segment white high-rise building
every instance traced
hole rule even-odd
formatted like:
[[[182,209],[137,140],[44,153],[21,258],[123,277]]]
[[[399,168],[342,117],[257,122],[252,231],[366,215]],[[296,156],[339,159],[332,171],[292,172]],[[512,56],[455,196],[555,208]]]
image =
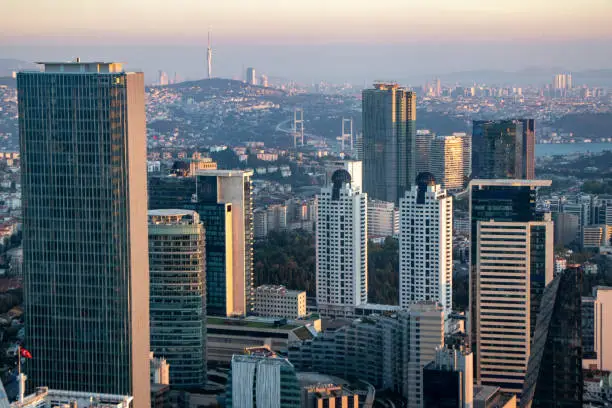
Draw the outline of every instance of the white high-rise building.
[[[449,190],[460,190],[463,186],[464,181],[463,148],[463,139],[458,136],[439,136],[431,141],[430,162],[430,171],[443,188]]]
[[[367,194],[361,192],[360,188],[351,186],[351,176],[347,170],[341,169],[334,172],[331,185],[321,189],[321,193],[317,196],[318,210],[316,229],[316,298],[320,313],[327,316],[348,316],[354,314],[354,307],[367,302]]]
[[[452,307],[452,267],[453,263],[452,248],[452,228],[453,224],[452,205],[452,199],[441,186],[436,184],[434,177],[429,173],[421,173],[417,178],[417,185],[412,187],[411,191],[407,191],[404,198],[400,200],[400,292],[399,305],[406,308],[411,304],[418,301],[434,301],[440,303],[443,307],[446,315],[450,314]]]
[[[605,287],[599,286],[592,290],[595,298],[594,307],[594,342],[598,369],[608,371],[612,370],[612,328],[610,324],[612,320],[612,287]]]

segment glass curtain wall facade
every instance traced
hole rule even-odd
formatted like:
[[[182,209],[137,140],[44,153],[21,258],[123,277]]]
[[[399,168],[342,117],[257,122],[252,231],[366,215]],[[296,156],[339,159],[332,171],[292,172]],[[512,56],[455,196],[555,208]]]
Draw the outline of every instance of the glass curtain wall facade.
[[[477,179],[535,179],[535,121],[531,119],[511,119],[513,120],[479,121],[473,121],[472,148],[472,178]]]
[[[206,288],[205,265],[205,239],[203,226],[197,213],[189,210],[150,210],[149,215],[149,256],[150,278],[150,322],[151,350],[155,356],[164,358],[170,363],[170,386],[181,388],[200,387],[206,383]]]
[[[416,96],[414,92],[401,88],[397,84],[385,83],[375,83],[373,89],[365,89],[362,94],[363,136],[363,158],[364,190],[370,198],[398,204],[399,200],[415,181],[416,175],[415,171],[416,165],[415,155],[416,147]]]
[[[149,178],[149,209],[177,208],[194,210],[199,214],[206,231],[206,247],[207,311],[208,315],[226,316],[237,314],[247,314],[253,312],[254,300],[253,273],[253,220],[250,173],[237,171],[235,175],[224,177],[231,172],[211,170],[210,175],[164,176]]]
[[[549,407],[578,408],[583,407],[582,335],[581,308],[582,269],[578,268],[569,268],[560,274],[546,287],[542,300],[542,308],[539,314],[520,407],[529,408]]]
[[[149,408],[149,319],[146,190],[146,161],[144,86],[143,73],[125,73],[119,63],[45,63],[45,72],[21,72],[17,76],[23,200],[23,267],[24,271],[26,346],[34,356],[25,367],[32,385],[58,389],[134,396],[135,408]]]

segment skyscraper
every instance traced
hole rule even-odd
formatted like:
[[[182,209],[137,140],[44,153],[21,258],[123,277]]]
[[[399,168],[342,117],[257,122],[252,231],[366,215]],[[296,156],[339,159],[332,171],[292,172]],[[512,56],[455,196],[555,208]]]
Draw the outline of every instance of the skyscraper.
[[[202,387],[206,382],[206,306],[205,245],[204,228],[198,215],[194,210],[149,210],[149,256],[150,278],[150,324],[151,350],[156,356],[165,358],[171,366],[170,383],[173,387]]]
[[[256,85],[256,73],[255,68],[251,67],[248,67],[246,71],[246,80],[247,84],[252,85]]]
[[[374,89],[365,89],[362,94],[364,191],[373,199],[398,203],[415,179],[415,141],[416,97],[415,93],[392,83],[374,83]]]
[[[435,137],[435,134],[428,130],[417,130],[415,137],[415,173],[418,177],[418,174],[426,172],[430,172],[430,161],[431,143]]]
[[[476,360],[476,380],[481,384],[500,386],[503,390],[517,393],[521,391],[530,350],[531,338],[535,329],[535,321],[544,287],[552,279],[554,266],[553,255],[553,229],[549,214],[541,214],[536,211],[536,187],[550,185],[550,181],[520,180],[473,180],[470,184],[471,240],[470,263],[470,332]],[[498,368],[503,362],[505,369],[502,373]]]
[[[446,316],[452,311],[452,269],[453,265],[452,246],[452,197],[448,196],[430,173],[421,173],[417,179],[416,183],[400,202],[400,272],[399,305],[406,308],[412,303],[419,301],[435,301],[442,305]]]
[[[321,193],[317,196],[318,208],[316,231],[316,293],[318,310],[324,315],[338,316],[353,315],[354,307],[367,302],[367,195],[358,188],[351,186],[351,177],[347,170],[341,169],[334,172],[331,184],[321,189]]]
[[[253,273],[253,218],[251,176],[252,171],[230,170],[197,170],[195,174],[190,174],[188,163],[175,163],[174,175],[149,178],[149,209],[177,208],[194,210],[199,214],[206,231],[206,248],[207,314],[220,316],[243,315],[252,312],[254,300]]]
[[[478,121],[473,121],[472,148],[472,178],[477,179],[535,179],[535,119],[513,119],[512,120]]]
[[[567,269],[556,277],[545,289],[542,300],[542,307],[538,315],[536,328],[520,405],[524,408],[572,407],[581,408],[583,400],[582,345],[581,328],[581,302],[582,270],[575,266]]]
[[[473,406],[474,383],[473,382],[473,354],[467,350],[461,349],[454,349],[446,347],[438,347],[436,350],[435,360],[429,363],[423,367],[423,388],[424,408],[469,408]]]
[[[455,132],[451,135],[453,136],[461,138],[462,142],[463,154],[463,174],[464,178],[470,177],[472,170],[472,135],[468,135],[467,133],[463,132]]]
[[[612,329],[609,324],[612,314],[612,287],[607,287],[598,286],[593,289],[593,297],[582,297],[582,325],[583,351],[590,354],[594,358],[594,362],[599,370],[608,371],[612,371]]]
[[[452,136],[438,136],[432,140],[430,154],[430,171],[442,187],[447,190],[461,190],[464,182],[463,145],[463,141],[460,137]]]
[[[48,386],[55,389],[127,395],[133,395],[136,408],[148,408],[150,404],[149,361],[149,313],[147,239],[145,110],[143,73],[124,72],[121,63],[82,62],[78,59],[73,63],[44,62],[44,72],[23,72],[18,75],[19,126],[22,164],[24,289],[26,294],[25,315],[27,346],[35,356],[25,368],[34,386]]]

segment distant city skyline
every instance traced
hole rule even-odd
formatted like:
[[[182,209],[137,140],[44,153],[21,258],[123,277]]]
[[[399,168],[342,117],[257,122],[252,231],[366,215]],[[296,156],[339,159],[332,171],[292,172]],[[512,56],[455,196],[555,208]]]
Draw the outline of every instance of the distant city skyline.
[[[612,2],[605,0],[585,0],[577,10],[569,0],[530,2],[526,0],[495,2],[480,0],[466,0],[459,3],[448,0],[432,0],[418,3],[395,0],[382,0],[375,3],[361,0],[310,1],[307,7],[276,0],[218,2],[185,0],[176,3],[136,0],[119,3],[115,0],[78,2],[73,0],[60,0],[50,3],[40,0],[12,1],[0,7],[3,16],[8,16],[0,29],[0,55],[30,62],[40,58],[67,60],[75,56],[90,59],[123,60],[129,69],[143,69],[149,83],[155,82],[157,70],[167,71],[172,78],[175,71],[182,79],[199,79],[207,77],[206,56],[208,29],[213,31],[213,76],[244,79],[243,67],[251,66],[272,78],[281,77],[308,83],[321,81],[367,83],[375,79],[394,80],[413,86],[424,77],[469,70],[494,70],[515,71],[530,67],[559,68],[559,72],[612,68],[612,28],[607,21],[612,12]]]

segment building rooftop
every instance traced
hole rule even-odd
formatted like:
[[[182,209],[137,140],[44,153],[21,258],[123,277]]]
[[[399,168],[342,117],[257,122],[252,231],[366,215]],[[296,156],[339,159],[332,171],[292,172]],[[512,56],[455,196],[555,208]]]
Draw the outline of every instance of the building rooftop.
[[[286,287],[282,285],[261,285],[256,288],[256,292],[273,292],[282,293],[288,295],[297,295],[301,293],[305,293],[305,291],[303,290],[290,290],[286,289]]]
[[[251,316],[247,318],[235,318],[213,317],[207,317],[207,325],[214,325],[229,326],[244,327],[256,329],[291,330],[300,327],[300,326],[293,324],[287,324],[285,319],[272,319]]]
[[[74,60],[69,62],[63,61],[36,62],[36,64],[43,65],[45,73],[116,73],[123,72],[123,63],[113,62],[94,61],[90,62],[81,62],[79,57]]]
[[[254,173],[253,170],[206,170],[196,169],[195,176],[210,176],[233,177],[238,177],[253,176]]]
[[[113,394],[104,394],[85,392],[68,391],[52,390],[45,387],[38,387],[35,393],[25,396],[22,402],[17,401],[10,404],[10,408],[52,408],[62,406],[68,406],[72,401],[76,402],[76,406],[80,408],[127,408],[131,406],[133,397]]]
[[[541,187],[548,187],[552,185],[552,180],[534,180],[512,179],[476,179],[469,182],[469,187],[476,186],[513,186],[520,187],[518,186]]]

